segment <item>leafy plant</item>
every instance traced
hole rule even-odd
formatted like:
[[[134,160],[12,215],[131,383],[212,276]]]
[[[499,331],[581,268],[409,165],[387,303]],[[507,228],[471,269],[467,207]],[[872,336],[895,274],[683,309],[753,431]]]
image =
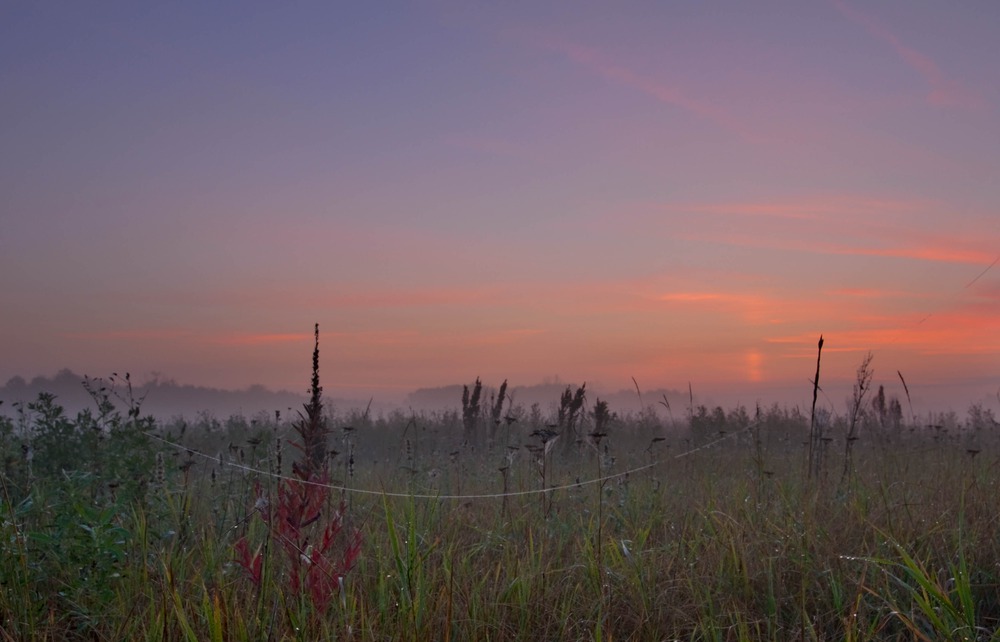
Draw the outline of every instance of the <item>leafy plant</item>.
[[[328,609],[335,594],[342,593],[344,578],[354,566],[361,552],[361,532],[355,528],[341,536],[345,528],[346,502],[342,501],[337,509],[330,510],[330,488],[327,468],[326,429],[322,409],[322,390],[319,378],[319,329],[316,325],[310,402],[294,427],[300,441],[292,443],[302,455],[292,466],[293,477],[279,479],[275,501],[269,501],[258,484],[254,512],[267,524],[269,541],[277,544],[284,553],[285,586],[292,597],[307,599],[314,616],[322,616]],[[260,543],[251,554],[249,540],[244,535],[234,544],[235,560],[245,570],[253,584],[258,587],[262,584],[264,557],[273,548]]]

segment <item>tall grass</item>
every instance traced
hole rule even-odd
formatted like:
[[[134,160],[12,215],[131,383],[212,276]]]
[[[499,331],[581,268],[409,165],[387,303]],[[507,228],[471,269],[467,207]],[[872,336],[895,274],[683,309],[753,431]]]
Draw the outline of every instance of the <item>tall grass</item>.
[[[862,415],[839,417],[823,434],[844,443],[853,434],[851,493],[802,469],[810,441],[808,417],[774,407],[748,417],[743,409],[692,414],[692,426],[661,421],[650,442],[649,415],[617,416],[598,401],[592,412],[576,409],[573,432],[587,437],[579,446],[554,449],[547,423],[558,425],[558,417],[509,422],[504,440],[463,449],[462,440],[491,429],[497,406],[490,413],[382,416],[305,413],[298,423],[282,423],[280,415],[216,426],[145,426],[129,414],[108,421],[182,445],[175,449],[153,439],[116,455],[148,462],[161,447],[162,480],[153,464],[127,497],[102,476],[109,466],[77,461],[74,469],[41,476],[37,454],[28,462],[23,450],[49,429],[73,435],[91,424],[47,412],[0,424],[4,466],[0,537],[0,640],[273,640],[351,639],[356,640],[960,640],[993,639],[1000,623],[996,560],[1000,558],[996,516],[1000,435],[985,422],[926,429],[909,423],[888,434]],[[337,551],[336,562],[356,543],[357,561],[328,571],[324,605],[309,597],[307,569],[325,564],[312,556],[318,549]],[[340,443],[295,451],[300,459],[277,466],[275,445],[292,440],[305,446],[303,420],[341,435]],[[283,489],[307,500],[295,533],[262,512],[301,505],[281,494]],[[322,549],[322,533],[342,518],[342,535],[361,531],[362,538]],[[692,452],[693,430],[710,430],[716,437]],[[307,482],[301,457],[316,456]],[[303,537],[313,513],[318,531]],[[404,440],[420,444],[406,455]]]

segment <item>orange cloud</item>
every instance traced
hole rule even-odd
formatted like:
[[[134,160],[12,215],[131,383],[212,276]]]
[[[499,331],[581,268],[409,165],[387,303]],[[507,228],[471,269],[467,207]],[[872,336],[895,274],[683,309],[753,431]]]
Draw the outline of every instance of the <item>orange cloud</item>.
[[[835,296],[850,297],[868,299],[878,299],[908,297],[923,297],[927,295],[917,294],[900,290],[890,290],[874,288],[838,288],[826,292],[830,296]]]
[[[746,303],[746,297],[739,295],[716,293],[718,292],[679,292],[675,293],[665,294],[658,297],[660,301],[675,302],[717,302]]]
[[[979,355],[1000,352],[1000,321],[994,316],[951,311],[931,315],[915,322],[901,318],[893,327],[863,328],[843,328],[828,334],[824,352],[854,352],[888,350],[900,350],[921,355]],[[794,335],[767,338],[766,343],[785,345],[793,349],[783,352],[786,357],[802,357],[815,356],[816,335],[811,332]]]
[[[893,258],[904,258],[938,262],[957,263],[980,265],[990,260],[993,256],[991,252],[952,246],[917,246],[913,245],[901,247],[864,247],[818,242],[807,247],[809,251],[829,254],[888,257]],[[784,250],[795,246],[784,245]],[[947,242],[948,238],[941,241]]]
[[[761,352],[755,349],[751,349],[745,354],[748,381],[756,383],[763,381],[763,356]]]
[[[703,323],[738,323],[744,326],[741,331],[748,336],[755,336],[762,330],[772,332],[774,327],[785,327],[815,320],[839,318],[842,314],[842,307],[828,297],[797,290],[778,291],[772,288],[767,291],[686,291],[655,295],[653,299],[659,303],[683,305],[698,309],[697,315],[704,319]],[[860,308],[855,308],[855,314],[861,313]]]
[[[660,301],[667,303],[712,304],[716,306],[740,309],[748,320],[762,321],[765,317],[764,310],[776,310],[779,306],[777,302],[770,298],[754,294],[710,291],[702,292],[677,292],[662,294],[656,297]]]
[[[861,26],[874,37],[890,45],[898,56],[912,69],[921,75],[930,88],[927,100],[931,105],[974,109],[979,109],[985,105],[982,97],[964,87],[961,83],[947,77],[933,60],[905,44],[894,34],[863,13],[851,7],[841,0],[831,0],[834,6],[848,19]]]

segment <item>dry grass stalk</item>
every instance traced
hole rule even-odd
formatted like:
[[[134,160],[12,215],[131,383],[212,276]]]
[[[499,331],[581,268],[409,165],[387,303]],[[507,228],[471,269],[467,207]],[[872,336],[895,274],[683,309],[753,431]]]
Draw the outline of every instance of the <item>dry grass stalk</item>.
[[[864,399],[869,391],[874,372],[870,366],[874,356],[869,352],[865,357],[857,370],[850,410],[850,420],[849,429],[846,437],[844,467],[841,479],[841,486],[845,483],[853,468],[853,446],[858,437],[858,433],[863,412]]]
[[[818,342],[816,373],[813,382],[813,395],[810,419],[810,432],[808,456],[808,477],[811,479],[819,475],[819,464],[820,450],[822,435],[822,429],[817,427],[816,416],[816,406],[819,389],[819,380],[820,372],[821,354],[824,342],[823,336],[821,335]]]

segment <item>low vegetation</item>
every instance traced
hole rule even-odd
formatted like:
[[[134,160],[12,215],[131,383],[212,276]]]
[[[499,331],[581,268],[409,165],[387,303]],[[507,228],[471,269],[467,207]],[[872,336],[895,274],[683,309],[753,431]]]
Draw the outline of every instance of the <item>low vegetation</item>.
[[[85,381],[96,408],[68,419],[50,394],[17,408],[12,419],[0,419],[0,640],[991,640],[1000,628],[1000,536],[997,513],[1000,430],[990,409],[975,405],[964,420],[952,415],[903,418],[900,401],[870,392],[872,359],[861,364],[855,394],[843,410],[689,407],[676,421],[666,398],[634,415],[617,413],[582,387],[569,389],[550,409],[520,407],[501,389],[492,395],[478,379],[457,410],[425,415],[345,413],[322,407],[317,330],[310,401],[301,412],[163,425],[143,416],[126,377]]]

